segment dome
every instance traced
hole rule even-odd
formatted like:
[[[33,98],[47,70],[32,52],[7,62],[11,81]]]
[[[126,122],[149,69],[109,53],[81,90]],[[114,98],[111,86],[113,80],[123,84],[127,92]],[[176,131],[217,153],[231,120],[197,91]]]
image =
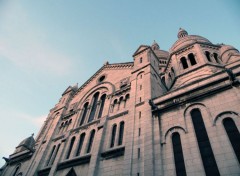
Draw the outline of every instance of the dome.
[[[232,46],[230,45],[226,45],[222,44],[220,49],[219,50],[219,54],[221,58],[225,52],[232,50],[234,50],[238,52],[238,50]]]
[[[169,56],[169,52],[162,50],[154,50],[154,52],[158,58],[166,58],[166,60]]]
[[[193,44],[197,42],[205,43],[210,44],[212,44],[209,40],[203,37],[196,35],[188,35],[187,31],[183,30],[185,29],[180,28],[178,34],[178,39],[173,45],[170,50],[171,53],[188,45]]]

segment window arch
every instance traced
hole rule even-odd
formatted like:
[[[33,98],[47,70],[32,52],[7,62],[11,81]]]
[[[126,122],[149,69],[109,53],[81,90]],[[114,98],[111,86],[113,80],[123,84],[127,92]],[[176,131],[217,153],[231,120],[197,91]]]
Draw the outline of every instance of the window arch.
[[[48,166],[52,157],[56,147],[56,145],[54,145],[52,149],[51,153],[46,163],[46,166]]]
[[[89,142],[88,145],[87,149],[87,153],[90,153],[92,146],[95,134],[95,130],[92,130],[90,134]]]
[[[232,146],[236,156],[237,156],[238,161],[240,164],[240,134],[236,125],[232,119],[228,117],[223,120],[223,124],[227,134]]]
[[[106,94],[105,94],[101,96],[101,103],[99,112],[98,117],[99,118],[103,117],[102,116],[102,113],[103,111],[106,98]]]
[[[179,176],[186,176],[186,172],[184,158],[183,154],[181,141],[180,136],[178,132],[174,132],[172,135],[172,142],[174,158],[175,163],[176,175]]]
[[[205,54],[208,61],[211,62],[210,53],[211,52],[205,51]]]
[[[118,141],[118,145],[122,145],[123,141],[124,129],[124,122],[123,120],[120,124],[119,135]]]
[[[220,175],[216,162],[211,146],[208,136],[205,126],[202,116],[202,115],[199,109],[194,109],[190,112],[196,136],[202,160],[206,176],[212,176],[212,175],[216,176],[220,176]]]
[[[89,122],[93,121],[97,107],[98,98],[99,96],[99,92],[98,92],[94,94],[93,98],[93,102],[92,107],[88,121]]]
[[[218,54],[217,53],[213,53],[213,56],[216,62],[219,63],[220,63],[218,59]]]
[[[18,165],[15,170],[13,174],[13,176],[17,176],[17,174],[20,169],[20,165]]]
[[[115,140],[116,136],[116,132],[117,126],[115,123],[112,128],[111,139],[110,148],[114,147]]]
[[[84,123],[87,113],[88,109],[88,107],[89,103],[87,101],[84,105],[82,119],[81,117],[80,126]]]
[[[113,103],[112,110],[113,113],[116,109],[117,105],[117,99],[115,99]]]
[[[75,137],[76,136],[72,137],[69,148],[67,154],[66,159],[69,159],[71,152],[75,141]]]
[[[50,165],[52,165],[54,162],[59,150],[60,146],[60,144],[58,144],[56,151],[53,155],[50,161]]]
[[[79,144],[77,149],[76,156],[79,156],[81,152],[84,141],[86,134],[84,133],[83,132],[80,136]]]
[[[122,108],[121,107],[124,102],[123,101],[123,97],[120,97],[119,101],[118,110]]]
[[[172,80],[172,77],[170,71],[168,74],[169,79]]]
[[[185,57],[183,57],[180,59],[183,69],[187,69],[188,67],[187,61]]]
[[[128,93],[125,97],[124,109],[126,107],[128,100],[129,102],[130,95]]]
[[[188,57],[192,66],[197,64],[195,57],[193,53],[189,53],[191,54],[188,54]]]

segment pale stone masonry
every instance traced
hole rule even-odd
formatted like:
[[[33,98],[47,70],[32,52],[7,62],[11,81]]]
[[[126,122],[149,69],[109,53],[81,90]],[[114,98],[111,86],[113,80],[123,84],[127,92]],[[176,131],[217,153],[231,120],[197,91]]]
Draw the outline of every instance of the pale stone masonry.
[[[153,46],[141,45],[133,55],[133,62],[112,64],[106,63],[90,78],[81,86],[69,86],[64,92],[58,103],[50,111],[36,139],[32,136],[22,141],[13,153],[6,159],[6,163],[0,170],[0,176],[54,176],[74,176],[78,175],[89,176],[118,176],[122,175],[149,176],[170,176],[179,175],[198,176],[211,175],[234,176],[240,175],[240,115],[240,52],[230,45],[220,44],[213,44],[206,38],[195,35],[189,35],[183,28],[178,31],[178,39],[170,49],[169,52],[161,50],[159,46],[154,40]]]

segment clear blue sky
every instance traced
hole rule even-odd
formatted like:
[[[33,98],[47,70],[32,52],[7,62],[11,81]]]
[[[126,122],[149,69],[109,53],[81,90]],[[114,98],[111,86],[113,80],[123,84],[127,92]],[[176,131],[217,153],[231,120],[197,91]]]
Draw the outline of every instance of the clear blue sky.
[[[161,49],[168,50],[177,39],[177,34],[179,27],[186,29],[188,33],[205,37],[213,43],[223,43],[232,45],[240,50],[240,0],[209,0],[195,1],[191,0],[179,1],[168,0],[164,1],[160,0],[152,1],[122,0],[118,1],[108,0],[104,1],[50,0],[33,1],[29,0],[0,0],[0,102],[1,121],[0,126],[0,158],[3,156],[8,157],[22,140],[33,133],[37,133],[50,110],[58,101],[64,90],[70,85],[77,83],[82,84],[104,64],[107,60],[111,63],[132,61],[132,55],[140,44],[151,45],[154,39],[158,42]],[[0,166],[4,164],[4,160],[0,160]]]

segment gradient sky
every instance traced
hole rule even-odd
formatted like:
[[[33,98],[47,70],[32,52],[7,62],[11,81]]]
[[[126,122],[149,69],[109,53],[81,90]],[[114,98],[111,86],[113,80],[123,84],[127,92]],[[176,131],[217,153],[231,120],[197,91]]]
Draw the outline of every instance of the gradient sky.
[[[56,104],[64,91],[68,86],[77,83],[81,85],[107,61],[111,63],[132,61],[132,55],[140,44],[151,45],[155,39],[163,50],[168,50],[177,39],[177,33],[180,26],[189,32],[188,33],[202,36],[208,39],[213,43],[223,43],[232,45],[240,50],[240,0],[204,0],[200,1],[186,0],[182,1],[164,0],[151,1],[123,0],[116,1],[110,0],[97,1],[71,0],[42,0],[38,1],[24,0],[0,0],[0,110],[1,114],[0,133],[0,158],[12,154],[16,146],[25,138],[33,133],[37,134],[50,109]],[[6,163],[1,158],[0,166]]]

